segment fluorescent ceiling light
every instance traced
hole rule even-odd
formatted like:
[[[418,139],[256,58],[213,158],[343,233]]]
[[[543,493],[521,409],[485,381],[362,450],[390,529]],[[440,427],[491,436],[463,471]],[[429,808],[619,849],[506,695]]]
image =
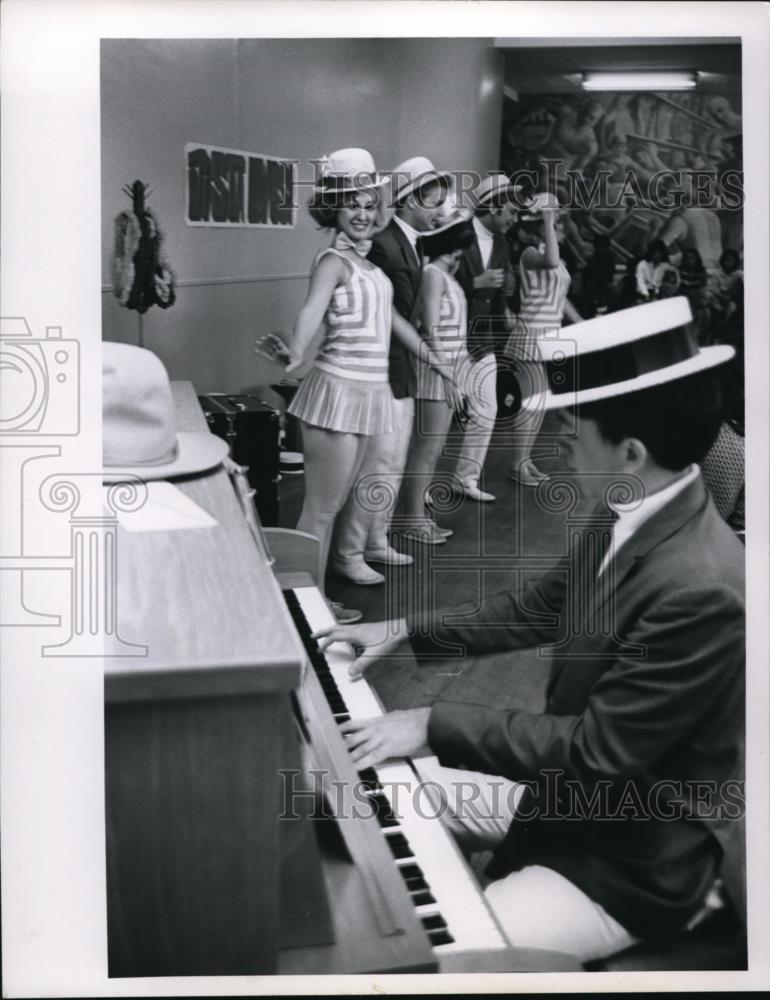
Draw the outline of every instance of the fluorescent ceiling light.
[[[637,90],[669,90],[690,89],[695,87],[697,83],[697,72],[600,72],[584,72],[582,79],[582,88],[588,90],[604,90],[608,91]]]

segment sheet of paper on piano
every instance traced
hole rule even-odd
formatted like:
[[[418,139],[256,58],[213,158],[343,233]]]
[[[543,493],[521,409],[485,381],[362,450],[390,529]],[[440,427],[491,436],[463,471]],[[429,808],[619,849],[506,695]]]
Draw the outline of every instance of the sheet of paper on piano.
[[[217,522],[213,517],[171,483],[163,481],[147,482],[147,500],[139,509],[127,512],[118,512],[118,519],[121,526],[129,532],[144,532],[184,530],[215,527]]]

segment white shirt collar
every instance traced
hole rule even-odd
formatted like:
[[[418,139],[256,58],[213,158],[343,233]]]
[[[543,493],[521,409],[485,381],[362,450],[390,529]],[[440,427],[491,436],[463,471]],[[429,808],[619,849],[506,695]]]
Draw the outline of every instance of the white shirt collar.
[[[404,233],[409,241],[412,248],[416,251],[417,240],[421,234],[410,225],[396,215],[394,219],[396,223]]]
[[[601,573],[623,544],[650,518],[678,495],[699,476],[700,470],[698,464],[693,464],[678,478],[662,489],[645,497],[641,501],[624,504],[611,504],[612,509],[617,513],[618,519],[614,525],[611,545],[604,558],[599,571]]]
[[[476,216],[474,216],[472,222],[477,238],[481,241],[493,242],[494,234],[490,232]]]

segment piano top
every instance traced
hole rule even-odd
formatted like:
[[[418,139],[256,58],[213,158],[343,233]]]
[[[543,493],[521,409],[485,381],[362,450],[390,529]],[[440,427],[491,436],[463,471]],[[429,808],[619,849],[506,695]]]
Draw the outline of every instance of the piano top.
[[[109,702],[270,692],[295,688],[300,682],[304,651],[291,622],[276,578],[256,546],[226,471],[222,467],[211,472],[172,481],[175,486],[217,520],[217,527],[131,534],[119,526],[117,549],[118,605],[118,635],[122,641],[148,646],[147,656],[105,658],[105,698]],[[172,382],[179,430],[209,430],[190,382]]]

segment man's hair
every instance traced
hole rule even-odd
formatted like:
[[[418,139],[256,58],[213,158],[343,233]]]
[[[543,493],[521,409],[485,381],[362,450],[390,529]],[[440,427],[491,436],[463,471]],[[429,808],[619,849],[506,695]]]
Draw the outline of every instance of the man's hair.
[[[662,468],[678,472],[693,463],[700,463],[716,440],[723,417],[723,403],[720,373],[712,369],[641,391],[582,405],[577,408],[577,416],[595,421],[602,436],[613,444],[619,444],[624,438],[636,438],[644,444],[652,459]]]
[[[482,205],[478,206],[476,210],[476,217],[483,218],[491,214],[491,208],[501,209],[510,203],[510,197],[507,191],[503,190],[498,192]]]

